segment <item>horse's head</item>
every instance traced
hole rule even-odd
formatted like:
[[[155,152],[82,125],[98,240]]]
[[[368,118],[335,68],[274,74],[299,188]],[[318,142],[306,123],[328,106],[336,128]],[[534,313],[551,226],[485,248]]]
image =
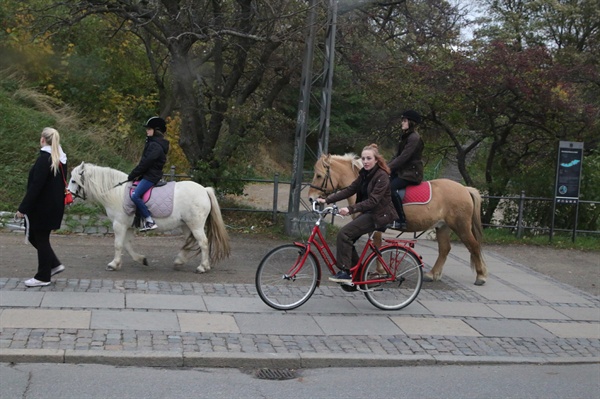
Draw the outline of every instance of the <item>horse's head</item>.
[[[353,154],[349,153],[344,155],[322,155],[319,160],[315,163],[313,177],[308,194],[310,199],[314,200],[320,196],[326,196],[337,190],[344,188],[351,184],[356,178],[362,166],[361,160]]]
[[[323,154],[315,163],[313,177],[308,194],[311,201],[316,199],[321,196],[325,196],[334,191],[335,187],[331,175],[331,155],[327,155]]]
[[[83,161],[79,166],[75,167],[71,172],[71,177],[68,184],[67,188],[74,196],[79,198],[86,199],[86,195],[84,187],[85,187],[85,178],[84,174],[85,170],[85,165]]]

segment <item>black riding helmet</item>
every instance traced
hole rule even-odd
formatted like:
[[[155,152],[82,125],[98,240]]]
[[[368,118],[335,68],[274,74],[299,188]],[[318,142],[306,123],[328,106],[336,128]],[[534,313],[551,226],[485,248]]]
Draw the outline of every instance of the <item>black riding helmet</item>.
[[[416,123],[416,124],[420,124],[422,120],[421,116],[420,115],[417,111],[411,110],[407,110],[402,113],[401,118],[405,118]]]
[[[158,130],[162,133],[166,133],[167,128],[165,120],[159,117],[151,117],[143,126],[147,128],[150,128]]]

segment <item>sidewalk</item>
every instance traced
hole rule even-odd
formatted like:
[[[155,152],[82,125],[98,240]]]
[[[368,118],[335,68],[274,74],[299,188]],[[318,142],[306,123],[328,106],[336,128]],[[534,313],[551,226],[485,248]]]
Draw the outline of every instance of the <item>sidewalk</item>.
[[[271,309],[259,299],[253,284],[209,284],[130,280],[92,280],[57,278],[51,286],[27,289],[17,278],[0,278],[0,362],[97,363],[119,365],[181,367],[292,368],[383,366],[397,366],[415,364],[600,363],[600,299],[508,261],[494,253],[485,253],[490,275],[485,286],[473,286],[475,276],[468,265],[469,253],[463,246],[455,244],[444,269],[443,283],[425,283],[417,300],[403,310],[392,312],[379,311],[359,293],[345,293],[336,284],[324,283],[307,303],[296,310],[284,312]],[[433,259],[438,250],[434,241],[419,242],[419,253]]]

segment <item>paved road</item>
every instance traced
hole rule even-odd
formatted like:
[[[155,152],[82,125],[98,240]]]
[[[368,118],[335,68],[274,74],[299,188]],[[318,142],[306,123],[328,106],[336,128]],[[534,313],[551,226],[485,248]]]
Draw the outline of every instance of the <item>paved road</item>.
[[[236,250],[233,259],[215,267],[211,273],[200,275],[193,273],[193,265],[178,274],[187,279],[169,280],[155,277],[173,274],[169,265],[174,253],[166,254],[161,245],[168,239],[161,237],[150,237],[140,240],[158,260],[148,268],[127,263],[125,268],[137,271],[127,279],[125,273],[105,272],[102,267],[110,260],[110,254],[98,259],[90,255],[101,247],[96,239],[86,248],[69,246],[69,240],[55,239],[68,269],[49,287],[26,289],[22,283],[25,266],[21,259],[34,263],[34,254],[22,241],[22,237],[0,235],[2,242],[0,289],[0,362],[98,363],[128,365],[213,367],[282,367],[291,368],[455,364],[502,364],[507,363],[532,364],[597,363],[600,359],[600,299],[491,253],[487,257],[491,275],[485,287],[473,286],[474,276],[468,265],[469,253],[460,245],[455,245],[445,268],[444,283],[425,286],[416,301],[404,310],[389,313],[377,310],[361,295],[343,292],[336,284],[324,283],[310,301],[295,311],[275,312],[260,301],[251,279],[258,255],[238,249],[266,245],[253,237],[232,237]],[[209,280],[234,269],[238,275],[243,266],[248,275],[241,281],[224,283]],[[424,259],[434,259],[437,253],[435,242],[421,241],[417,246]],[[95,275],[85,278],[81,274],[89,268]]]

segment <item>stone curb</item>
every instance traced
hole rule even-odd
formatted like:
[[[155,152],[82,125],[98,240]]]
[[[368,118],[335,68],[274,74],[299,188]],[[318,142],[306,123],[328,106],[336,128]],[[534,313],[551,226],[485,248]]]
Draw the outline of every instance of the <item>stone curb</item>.
[[[208,353],[171,351],[124,351],[37,349],[1,349],[0,354],[0,363],[56,363],[79,364],[99,364],[119,366],[164,367],[259,368],[298,369],[340,367],[385,367],[451,365],[501,365],[518,364],[545,365],[600,364],[600,357],[581,357],[575,358],[549,357],[545,358],[490,356],[451,356],[403,355],[322,354],[315,353],[305,354],[247,353],[212,352]]]

